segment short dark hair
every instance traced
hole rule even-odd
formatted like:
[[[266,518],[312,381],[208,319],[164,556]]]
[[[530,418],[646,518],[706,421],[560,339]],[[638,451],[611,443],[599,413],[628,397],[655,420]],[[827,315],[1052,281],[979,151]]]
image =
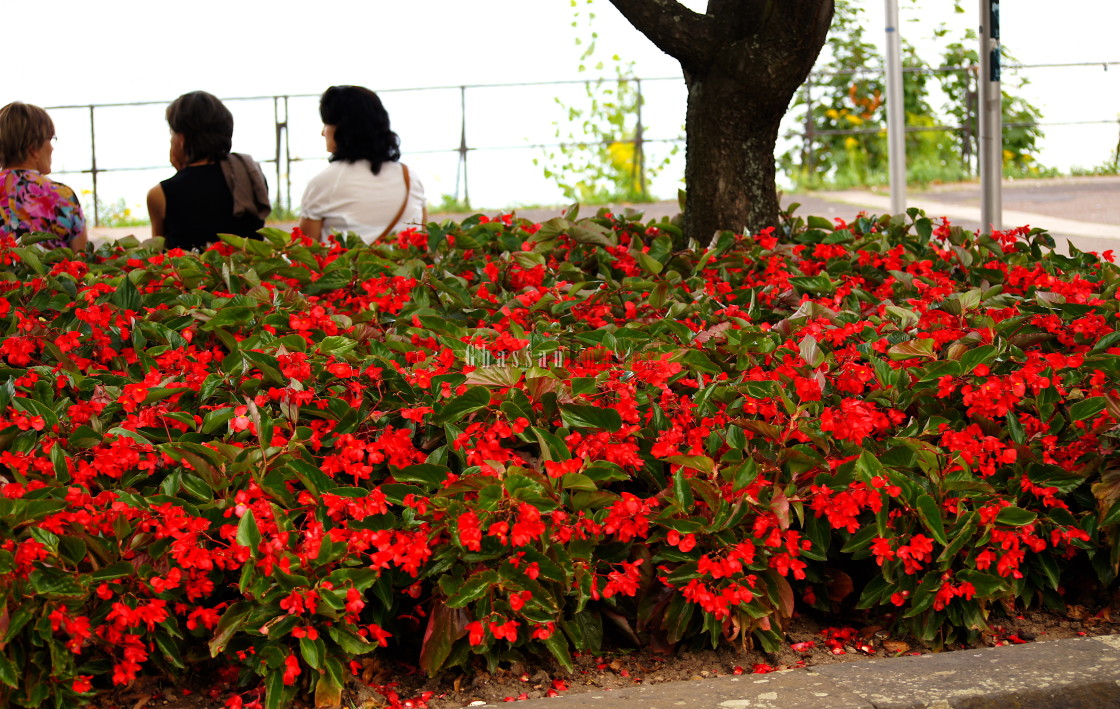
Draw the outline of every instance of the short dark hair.
[[[194,91],[178,97],[167,107],[166,118],[172,131],[183,136],[185,157],[191,162],[206,160],[217,162],[225,158],[231,152],[234,123],[232,114],[217,97],[203,91]]]
[[[388,114],[376,93],[364,87],[343,85],[330,87],[323,94],[320,101],[320,115],[324,124],[334,126],[334,137],[336,148],[329,161],[341,160],[350,163],[363,159],[369,160],[374,174],[378,174],[383,163],[398,161],[400,157],[399,136],[391,130]]]
[[[0,166],[6,167],[23,162],[31,153],[53,137],[55,131],[53,122],[45,110],[37,106],[14,101],[0,109]]]

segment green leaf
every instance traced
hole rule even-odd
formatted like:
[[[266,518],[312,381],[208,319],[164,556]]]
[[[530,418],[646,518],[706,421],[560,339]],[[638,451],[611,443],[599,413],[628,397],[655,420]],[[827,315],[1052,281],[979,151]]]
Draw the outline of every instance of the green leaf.
[[[252,321],[255,311],[253,308],[246,306],[228,306],[218,311],[214,316],[201,327],[201,329],[211,331],[225,327],[246,325]]]
[[[560,407],[563,423],[568,427],[594,428],[613,432],[619,430],[622,424],[621,417],[617,410],[588,405],[581,405],[569,404]]]
[[[251,553],[255,559],[261,540],[261,535],[252,510],[247,510],[240,520],[237,528],[236,537],[237,543],[250,549]]]
[[[930,358],[934,357],[934,340],[929,338],[921,338],[900,343],[889,348],[887,353],[890,358],[897,361],[917,357]]]
[[[437,601],[433,605],[424,636],[420,654],[420,667],[431,676],[441,669],[449,656],[455,642],[466,634],[467,614],[463,611]]]
[[[596,482],[586,475],[578,473],[570,473],[563,476],[562,483],[563,489],[568,490],[575,490],[594,491],[598,489]]]
[[[333,657],[326,657],[324,663],[324,667],[315,687],[315,707],[341,706],[342,702],[342,692],[346,678],[346,674],[340,661]]]
[[[828,295],[835,291],[836,285],[828,276],[823,274],[815,276],[790,277],[789,281],[792,286],[802,291],[817,295]]]
[[[491,391],[486,386],[477,386],[469,388],[464,394],[452,399],[441,408],[433,420],[440,424],[457,422],[468,414],[481,409],[489,405],[491,398]]]
[[[842,553],[848,554],[870,548],[871,541],[878,535],[878,529],[873,525],[867,525],[851,536],[841,549]]]
[[[748,458],[740,464],[734,475],[733,482],[733,489],[737,492],[745,488],[753,482],[757,478],[759,471],[757,462],[752,458]]]
[[[128,273],[124,273],[121,277],[116,289],[110,299],[112,303],[123,310],[141,311],[142,306],[142,302],[140,294]]]
[[[683,474],[683,470],[678,470],[674,475],[674,491],[676,498],[682,509],[687,512],[691,511],[694,501],[691,489],[688,481]]]
[[[319,670],[323,667],[326,652],[325,645],[320,638],[312,639],[306,636],[299,639],[300,654],[304,660],[312,669]]]
[[[203,501],[209,501],[214,500],[213,491],[206,483],[196,476],[186,473],[181,476],[181,483],[182,489],[192,496]]]
[[[14,689],[19,689],[19,681],[23,674],[9,658],[5,652],[0,652],[0,682]]]
[[[265,686],[266,690],[265,701],[265,709],[281,709],[286,706],[286,697],[289,688],[284,685],[283,678],[283,671],[278,669],[271,669],[265,678]]]
[[[979,515],[976,511],[970,511],[954,525],[955,534],[951,542],[946,546],[938,557],[938,561],[946,561],[951,559],[966,546],[971,546],[978,525]]]
[[[115,427],[108,430],[107,435],[128,437],[145,447],[152,447],[153,445],[151,441],[141,434],[132,430],[119,427]]]
[[[1017,416],[1009,410],[1005,418],[1009,434],[1013,442],[1021,445],[1025,444],[1027,440],[1025,431]]]
[[[66,572],[58,569],[35,569],[29,576],[31,587],[40,595],[56,598],[81,598],[86,594],[86,590],[77,578]]]
[[[1069,408],[1069,413],[1072,421],[1082,421],[1093,417],[1097,415],[1107,407],[1107,399],[1101,396],[1083,399],[1073,404]]]
[[[811,335],[807,335],[800,341],[799,350],[802,358],[808,365],[814,369],[824,362],[826,355],[821,349],[816,338]]]
[[[925,526],[937,542],[943,546],[947,544],[947,540],[942,516],[942,510],[932,496],[924,494],[918,497],[916,503],[919,514]]]
[[[646,253],[638,251],[636,255],[637,260],[641,267],[650,273],[655,275],[660,274],[664,267],[664,265]]]
[[[451,472],[447,466],[430,464],[415,464],[407,467],[393,473],[393,477],[397,482],[406,483],[419,483],[434,488],[440,488]]]
[[[133,573],[135,569],[131,563],[126,561],[122,561],[92,572],[91,576],[91,580],[95,582],[103,582],[126,577]]]
[[[693,455],[679,455],[677,456],[670,456],[663,459],[667,462],[702,472],[709,475],[714,474],[716,467],[715,463],[709,456]]]
[[[255,603],[247,601],[238,601],[226,609],[214,631],[214,635],[209,644],[210,653],[212,658],[216,658],[225,648],[233,637],[245,624],[250,614],[256,607]]]
[[[953,360],[933,362],[926,366],[920,377],[920,381],[925,382],[940,378],[944,376],[949,376],[956,377],[961,375],[962,369],[960,362]]]
[[[1006,593],[1007,587],[1007,582],[999,576],[975,570],[967,569],[956,573],[956,580],[960,582],[968,582],[974,586],[977,599],[990,599]]]
[[[359,655],[367,653],[377,649],[378,645],[375,643],[371,643],[347,629],[335,625],[328,628],[328,634],[339,646],[346,653],[352,655]]]
[[[1022,526],[1033,523],[1037,518],[1037,513],[1014,506],[1001,508],[995,519],[996,523],[1012,526]]]
[[[543,640],[543,642],[553,656],[564,668],[569,673],[574,672],[574,667],[570,653],[568,640],[563,633],[558,630],[552,633],[549,637]]]
[[[336,357],[340,357],[352,351],[357,345],[355,341],[349,338],[340,336],[329,336],[324,338],[319,344],[317,349],[321,354],[328,355],[332,355]]]
[[[688,629],[696,609],[696,604],[687,601],[680,595],[674,595],[665,612],[665,617],[663,625],[667,632],[667,641],[671,644],[675,644],[688,636]]]
[[[1117,500],[1110,508],[1100,522],[1100,526],[1107,526],[1116,524],[1120,524],[1120,500]]]
[[[996,355],[997,351],[996,347],[989,345],[983,345],[966,351],[960,358],[962,375],[969,373],[978,366],[990,362]]]
[[[487,593],[491,587],[499,581],[498,571],[492,569],[488,569],[472,575],[463,581],[457,592],[447,599],[448,608],[460,608],[481,597]]]

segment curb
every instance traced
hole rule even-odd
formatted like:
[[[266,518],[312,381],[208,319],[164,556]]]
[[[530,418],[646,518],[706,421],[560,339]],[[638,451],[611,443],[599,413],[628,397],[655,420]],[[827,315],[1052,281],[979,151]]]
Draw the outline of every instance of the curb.
[[[774,673],[639,686],[613,691],[595,691],[515,702],[518,709],[563,709],[567,707],[660,709],[852,709],[1120,709],[1120,635],[1046,641],[1022,645],[823,665]],[[508,704],[473,705],[492,708]]]

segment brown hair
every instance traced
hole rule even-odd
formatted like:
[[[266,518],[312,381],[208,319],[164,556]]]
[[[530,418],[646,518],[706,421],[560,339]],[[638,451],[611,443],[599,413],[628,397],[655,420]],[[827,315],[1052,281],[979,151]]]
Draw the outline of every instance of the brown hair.
[[[45,110],[37,106],[14,101],[0,109],[0,166],[16,165],[24,161],[32,152],[54,136],[54,124]]]
[[[234,123],[232,114],[217,97],[203,91],[195,91],[180,96],[169,105],[166,111],[166,118],[172,131],[183,136],[185,156],[189,162],[204,160],[217,162],[228,156],[231,150]]]

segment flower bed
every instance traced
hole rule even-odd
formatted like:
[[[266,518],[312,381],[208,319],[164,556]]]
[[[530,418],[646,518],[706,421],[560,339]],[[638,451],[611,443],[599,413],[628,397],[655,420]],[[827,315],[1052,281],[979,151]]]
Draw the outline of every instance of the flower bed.
[[[263,242],[230,238],[202,254],[163,253],[132,242],[104,246],[88,262],[10,242],[0,244],[0,321],[6,333],[0,353],[0,703],[69,706],[144,672],[178,673],[210,658],[240,667],[246,700],[281,707],[298,695],[336,704],[359,655],[382,652],[411,658],[428,672],[481,660],[491,667],[539,651],[570,667],[572,651],[597,651],[605,633],[656,646],[738,639],[774,649],[798,603],[825,608],[855,591],[861,608],[891,608],[903,629],[929,642],[947,642],[980,632],[993,609],[1058,604],[1072,568],[1112,583],[1119,559],[1120,471],[1113,448],[1120,414],[1116,267],[1092,254],[1057,255],[1046,232],[1019,230],[979,238],[913,212],[908,219],[796,222],[755,236],[720,234],[708,248],[686,242],[674,224],[605,217],[531,224],[508,217],[403,232],[392,246],[316,245],[300,235],[268,230]]]

